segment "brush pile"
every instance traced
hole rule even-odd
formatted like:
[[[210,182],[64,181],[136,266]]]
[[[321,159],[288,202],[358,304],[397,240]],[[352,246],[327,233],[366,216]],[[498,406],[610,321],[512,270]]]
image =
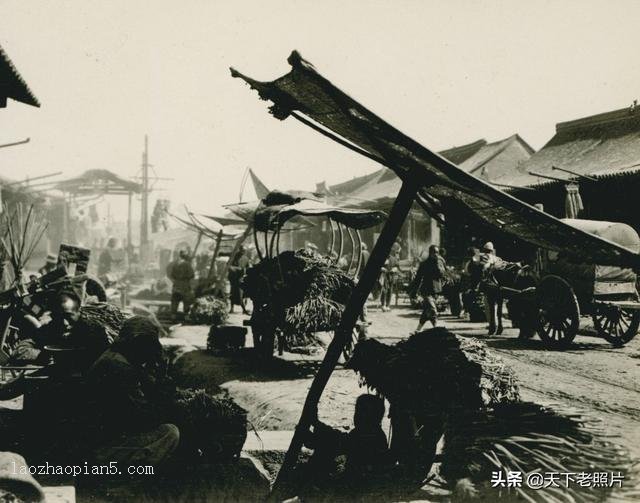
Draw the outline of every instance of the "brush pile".
[[[580,475],[585,473],[628,474],[632,464],[625,450],[608,441],[598,422],[583,415],[578,410],[556,406],[549,408],[527,402],[502,404],[449,421],[445,430],[445,445],[440,473],[451,481],[468,477],[494,497],[512,498],[516,495],[526,501],[557,502],[586,502],[604,501],[612,488],[606,483],[599,487],[589,488],[580,486]],[[572,480],[565,482],[563,474],[557,482],[559,487],[552,485],[533,490],[524,483],[528,474],[536,472],[544,473],[572,474]],[[505,475],[510,472],[521,472],[523,476],[522,488],[502,488],[502,493],[489,485],[493,472],[500,472]]]
[[[243,290],[252,301],[255,309],[267,310],[273,313],[275,319],[279,320],[280,328],[286,336],[300,342],[316,332],[334,330],[339,322],[345,305],[350,295],[354,285],[352,280],[332,263],[330,259],[308,251],[300,250],[295,252],[289,251],[284,252],[275,257],[266,259],[249,269],[244,279]]]
[[[393,421],[393,411],[406,411],[415,421],[421,436],[419,449],[435,449],[428,437],[430,431],[444,431],[444,446],[440,472],[453,487],[458,479],[469,478],[491,499],[520,497],[527,501],[562,502],[581,502],[601,501],[612,488],[608,487],[593,490],[575,485],[550,486],[534,490],[523,484],[518,488],[491,489],[492,472],[502,471],[506,475],[510,471],[522,472],[524,480],[533,471],[562,473],[599,472],[628,473],[631,463],[625,451],[607,441],[595,422],[573,409],[549,408],[520,401],[518,388],[513,371],[489,351],[484,343],[473,339],[459,337],[440,327],[414,335],[393,346],[386,346],[374,340],[366,340],[357,344],[348,366],[358,372],[363,383],[390,400]]]
[[[228,307],[226,302],[212,295],[208,295],[197,298],[192,305],[187,316],[186,321],[193,324],[201,324],[214,326],[218,326],[224,324],[228,317]]]
[[[22,274],[24,269],[47,229],[48,223],[41,212],[37,212],[31,204],[26,210],[22,203],[18,203],[12,212],[6,204],[3,205],[3,211],[0,217],[0,241],[4,253],[9,260],[13,268],[17,285],[22,285]]]
[[[117,306],[107,303],[96,303],[94,304],[86,304],[80,307],[80,318],[83,322],[92,327],[103,327],[107,336],[112,340],[116,340],[126,318],[122,312]]]
[[[385,396],[389,401],[405,408],[419,407],[417,400],[430,408],[436,403],[439,407],[452,406],[458,402],[473,410],[499,403],[519,401],[519,390],[513,371],[498,357],[488,351],[485,344],[477,340],[459,337],[443,328],[435,328],[413,336],[392,346],[385,345],[371,338],[358,343],[347,366],[359,373],[364,384]]]
[[[240,407],[231,399],[225,396],[214,396],[201,389],[178,389],[176,393],[173,418],[180,431],[182,446],[188,455],[197,455],[208,462],[225,461],[238,458],[247,436],[247,411]]]

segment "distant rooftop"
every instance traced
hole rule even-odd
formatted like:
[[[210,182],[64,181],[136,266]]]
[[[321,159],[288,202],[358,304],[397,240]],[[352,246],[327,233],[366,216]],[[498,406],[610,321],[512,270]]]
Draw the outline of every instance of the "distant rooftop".
[[[557,123],[555,134],[544,147],[519,166],[518,170],[506,174],[495,181],[501,183],[516,186],[536,185],[548,180],[531,174],[531,172],[563,179],[576,178],[572,174],[553,169],[555,167],[565,169],[581,175],[607,175],[622,174],[640,167],[640,108],[635,104],[630,107],[594,115],[575,120]]]

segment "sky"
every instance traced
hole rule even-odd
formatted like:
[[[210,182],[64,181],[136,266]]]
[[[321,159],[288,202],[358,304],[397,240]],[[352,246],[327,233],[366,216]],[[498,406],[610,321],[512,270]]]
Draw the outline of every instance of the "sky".
[[[0,176],[19,178],[63,171],[66,178],[92,168],[107,169],[127,178],[139,173],[145,133],[149,135],[150,159],[158,176],[174,179],[157,183],[155,197],[170,197],[174,208],[186,203],[194,210],[222,214],[221,204],[237,202],[244,170],[250,166],[269,188],[312,190],[317,182],[337,183],[373,171],[379,167],[292,120],[278,121],[267,113],[267,105],[239,79],[230,78],[229,66],[260,80],[271,80],[289,71],[286,58],[294,48],[336,85],[403,132],[437,151],[483,138],[493,142],[517,132],[537,150],[552,137],[556,123],[627,106],[640,97],[640,66],[638,62],[640,1],[597,1],[401,0],[243,1],[187,0],[0,0],[0,42],[43,106],[36,108],[13,102],[0,112],[0,144],[30,137],[30,144],[0,150]],[[125,202],[113,202],[113,211],[124,214]],[[244,199],[255,198],[249,188]]]

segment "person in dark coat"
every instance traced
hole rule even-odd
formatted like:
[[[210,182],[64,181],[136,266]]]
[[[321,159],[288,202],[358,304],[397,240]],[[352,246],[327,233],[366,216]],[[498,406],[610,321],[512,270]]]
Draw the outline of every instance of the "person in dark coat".
[[[246,308],[244,295],[242,289],[242,281],[250,264],[249,258],[244,247],[240,246],[238,252],[230,264],[228,272],[228,277],[230,285],[230,313],[233,313],[235,305],[239,305],[241,307],[243,314],[250,314]]]
[[[446,270],[446,263],[443,257],[440,255],[438,246],[432,244],[429,248],[429,255],[420,265],[418,269],[412,285],[411,289],[421,295],[424,300],[424,306],[416,332],[420,332],[427,321],[430,321],[434,327],[437,325],[437,317],[436,296],[442,292],[442,281],[444,278]]]
[[[308,434],[304,444],[315,451],[310,461],[310,465],[315,475],[321,476],[323,472],[331,472],[336,457],[346,455],[346,460],[344,477],[352,483],[364,482],[368,479],[375,479],[389,470],[390,460],[387,438],[381,426],[385,411],[384,400],[372,394],[361,394],[356,401],[353,421],[355,427],[347,433],[327,425],[317,419],[313,426],[313,432]]]
[[[156,466],[168,460],[178,446],[179,438],[179,428],[165,420],[164,402],[158,399],[157,370],[162,365],[163,353],[159,338],[159,327],[146,317],[134,316],[124,323],[117,341],[94,363],[87,375],[88,416],[84,422],[86,426],[85,436],[90,459],[98,463],[119,462],[123,464],[148,464]]]
[[[191,283],[195,276],[195,273],[191,264],[191,257],[187,251],[181,250],[179,253],[179,261],[171,267],[168,267],[168,275],[173,284],[171,300],[171,312],[174,319],[177,314],[179,303],[183,302],[183,311],[185,315],[189,312],[190,306],[193,300],[193,292]]]

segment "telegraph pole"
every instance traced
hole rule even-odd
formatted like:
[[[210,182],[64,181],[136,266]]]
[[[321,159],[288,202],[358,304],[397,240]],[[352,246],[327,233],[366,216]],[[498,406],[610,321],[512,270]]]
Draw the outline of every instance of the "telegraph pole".
[[[148,137],[149,136],[145,135],[144,150],[142,158],[142,185],[141,208],[140,248],[140,257],[143,261],[147,259],[149,239],[148,226],[148,209],[149,187]]]

